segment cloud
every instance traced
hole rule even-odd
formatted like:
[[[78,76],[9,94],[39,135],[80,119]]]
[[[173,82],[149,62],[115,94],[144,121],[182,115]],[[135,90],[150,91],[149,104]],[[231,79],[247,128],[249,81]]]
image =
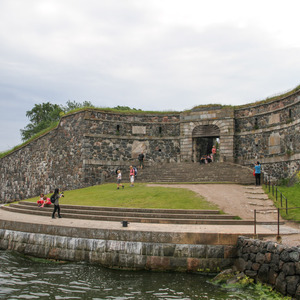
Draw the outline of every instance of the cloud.
[[[298,2],[293,0],[286,2],[275,0],[258,1],[218,0],[209,2],[205,1],[188,0],[184,2],[175,0],[130,0],[126,1],[114,0],[109,1],[57,0],[1,0],[0,5],[0,116],[2,124],[10,124],[9,135],[6,131],[0,134],[0,140],[8,141],[11,136],[19,136],[19,130],[25,127],[28,122],[25,113],[37,103],[48,102],[65,104],[67,100],[90,101],[98,107],[124,105],[147,110],[184,110],[200,104],[216,103],[227,104],[242,104],[252,102],[282,92],[299,84],[300,58],[300,37],[297,32],[300,21],[297,15]],[[17,123],[11,124],[12,112]],[[0,150],[7,147],[0,144]]]

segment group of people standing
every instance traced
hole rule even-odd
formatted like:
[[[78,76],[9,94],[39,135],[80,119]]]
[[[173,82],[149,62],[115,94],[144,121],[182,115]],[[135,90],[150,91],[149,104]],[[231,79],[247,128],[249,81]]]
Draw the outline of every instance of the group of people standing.
[[[130,183],[130,187],[134,187],[134,184],[135,178],[137,174],[137,169],[135,167],[131,166],[129,168],[129,175]],[[122,174],[120,169],[118,169],[117,172],[117,189],[120,189],[122,186],[122,189],[124,189],[124,185],[121,183],[122,179]]]
[[[129,168],[129,175],[130,183],[130,187],[134,187],[135,177],[136,179],[137,173],[137,169],[136,167],[131,165]],[[124,185],[121,182],[122,178],[122,174],[120,169],[118,169],[117,172],[117,189],[120,189],[122,186],[122,189],[124,189]],[[142,152],[138,155],[139,167],[141,169],[145,168],[144,167],[144,159],[145,157],[143,152]]]

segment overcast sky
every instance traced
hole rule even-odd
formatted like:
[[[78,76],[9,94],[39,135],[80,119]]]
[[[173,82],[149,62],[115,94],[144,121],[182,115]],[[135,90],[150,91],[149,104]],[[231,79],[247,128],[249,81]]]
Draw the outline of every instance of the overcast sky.
[[[300,35],[299,0],[214,0],[208,1],[194,0],[19,0],[0,0],[0,153],[21,143],[20,132],[29,122],[25,112],[31,110],[35,104],[46,102],[64,104],[69,100],[78,102],[89,101],[97,107],[111,107],[122,105],[149,110],[185,110],[197,105],[215,103],[238,105],[257,101],[293,88],[300,84]]]

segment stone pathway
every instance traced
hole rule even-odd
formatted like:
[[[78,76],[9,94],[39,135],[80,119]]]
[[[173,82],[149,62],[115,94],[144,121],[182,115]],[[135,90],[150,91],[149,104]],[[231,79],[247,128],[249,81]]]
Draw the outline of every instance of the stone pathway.
[[[226,213],[238,216],[245,220],[254,220],[254,210],[257,209],[257,221],[277,221],[277,210],[273,203],[263,191],[262,187],[238,185],[232,184],[160,184],[160,186],[179,188],[187,188],[206,198],[206,200],[219,206],[220,209]],[[292,246],[300,245],[300,224],[285,221],[281,219],[286,224],[280,226],[280,234],[286,236],[282,236],[282,242]],[[263,225],[264,228],[272,230],[275,233],[277,233],[277,226],[273,226]],[[269,237],[270,240],[274,240],[274,237]]]

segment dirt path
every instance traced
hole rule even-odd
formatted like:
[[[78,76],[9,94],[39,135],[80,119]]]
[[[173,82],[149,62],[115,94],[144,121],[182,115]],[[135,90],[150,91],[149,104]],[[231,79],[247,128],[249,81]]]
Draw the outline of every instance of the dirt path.
[[[261,187],[236,185],[234,184],[158,184],[161,186],[175,188],[187,188],[206,198],[206,200],[215,204],[225,213],[238,216],[245,220],[254,220],[254,210],[257,209],[257,221],[277,221],[277,211],[272,200],[270,200]],[[292,246],[300,245],[300,234],[290,234],[282,236],[282,242]],[[286,226],[300,230],[300,224],[297,224],[289,222],[285,222]],[[156,186],[159,186],[156,184],[152,184]]]

